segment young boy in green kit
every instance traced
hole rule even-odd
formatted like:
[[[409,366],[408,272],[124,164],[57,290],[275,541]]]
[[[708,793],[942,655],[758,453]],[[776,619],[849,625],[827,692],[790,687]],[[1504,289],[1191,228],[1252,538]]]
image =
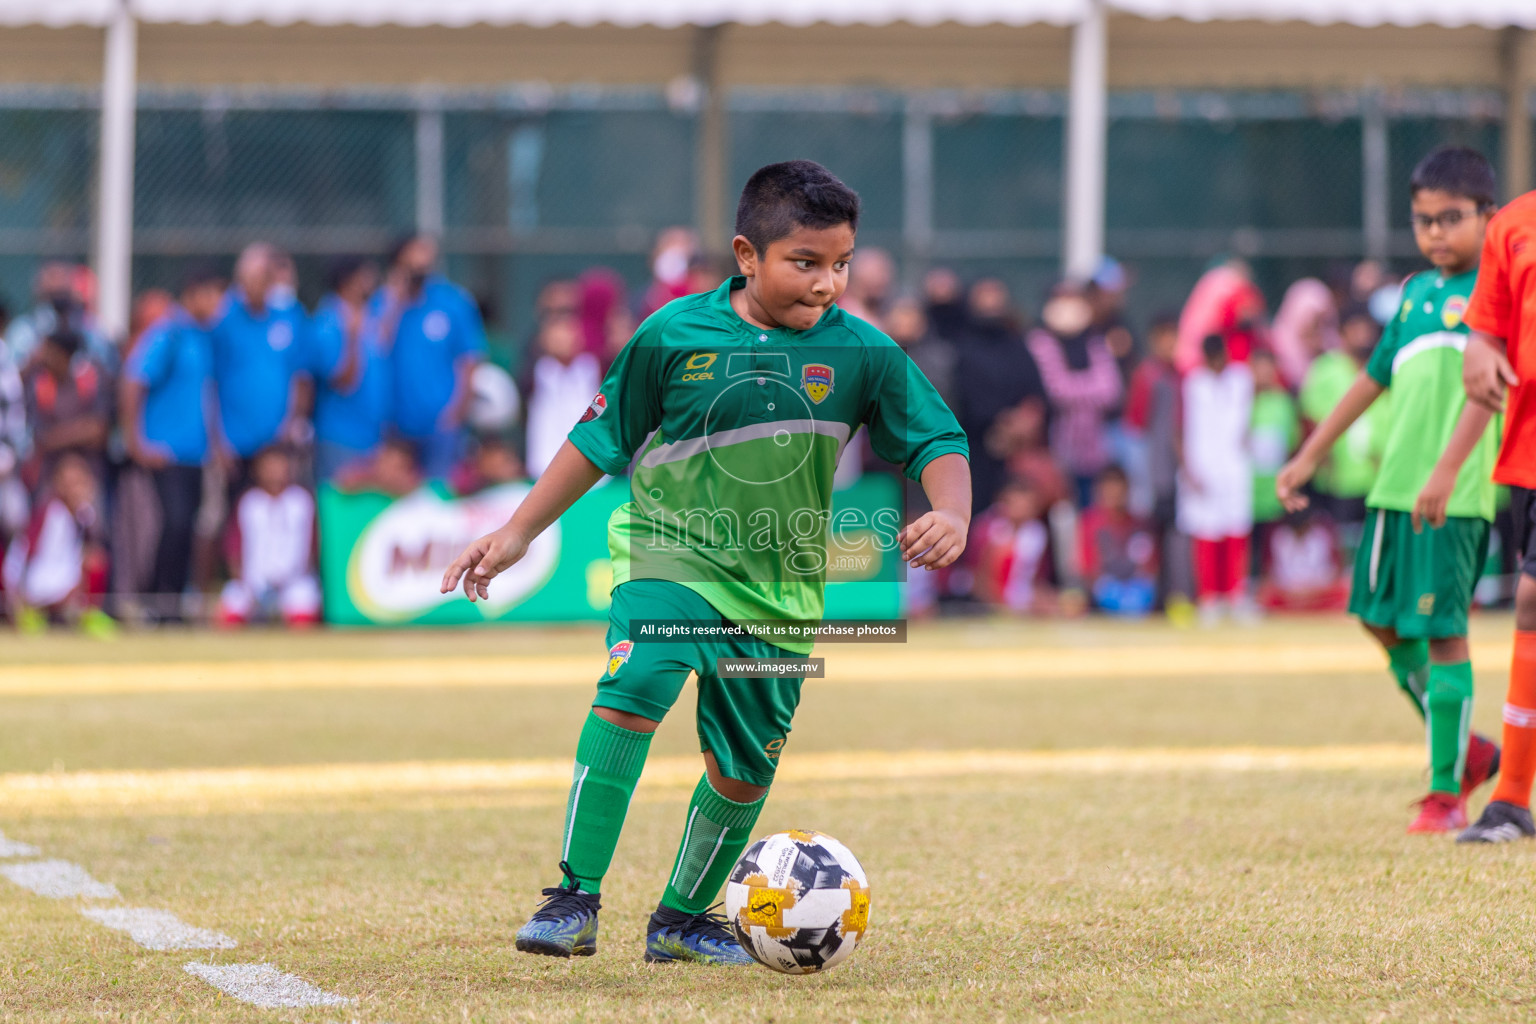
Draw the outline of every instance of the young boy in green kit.
[[[1481,154],[1467,148],[1447,147],[1432,152],[1414,170],[1411,181],[1412,214],[1416,243],[1436,269],[1418,273],[1405,282],[1402,303],[1361,375],[1278,475],[1276,491],[1289,510],[1304,508],[1308,501],[1301,491],[1331,446],[1390,387],[1393,394],[1386,420],[1381,469],[1367,499],[1367,519],[1356,559],[1350,609],[1387,651],[1396,681],[1426,721],[1432,773],[1430,790],[1408,831],[1443,834],[1466,826],[1465,797],[1498,771],[1499,749],[1491,740],[1469,732],[1474,685],[1466,633],[1472,592],[1483,565],[1496,500],[1490,475],[1497,452],[1498,430],[1489,430],[1490,411],[1466,400],[1460,377],[1468,330],[1462,319],[1474,286],[1484,232],[1495,206],[1493,168]]]
[[[771,624],[814,623],[822,618],[833,474],[844,445],[865,424],[875,452],[920,482],[933,507],[896,536],[904,562],[931,570],[952,564],[963,550],[970,514],[970,476],[965,436],[939,395],[892,340],[835,305],[847,285],[859,214],[859,197],[819,164],[794,161],[763,167],[748,180],[738,206],[733,248],[741,273],[715,291],[675,300],[647,319],[617,358],[587,412],[507,525],[469,545],[443,576],[444,594],[461,583],[469,599],[485,599],[490,582],[524,555],[529,544],[602,476],[632,469],[632,500],[615,511],[608,530],[614,573],[606,668],[579,740],[559,861],[565,884],[543,890],[544,902],[516,936],[519,951],[564,957],[595,954],[600,891],[654,732],[692,672],[698,677],[697,725],[705,769],[694,793],[672,873],[647,929],[646,960],[731,964],[751,963],[711,904],[751,836],[785,744],[800,693],[802,678],[721,678],[719,658],[805,659],[813,641],[785,638]],[[647,619],[719,626],[719,635],[702,639],[650,640],[634,625]]]

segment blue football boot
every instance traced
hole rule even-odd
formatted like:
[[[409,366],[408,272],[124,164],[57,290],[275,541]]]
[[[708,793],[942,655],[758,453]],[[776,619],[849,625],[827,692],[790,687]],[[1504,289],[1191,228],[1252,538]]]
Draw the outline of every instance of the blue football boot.
[[[649,920],[644,960],[649,963],[682,962],[721,965],[746,965],[754,962],[736,939],[723,915],[710,912],[714,907],[696,915],[659,905]]]
[[[576,878],[564,861],[559,865],[567,878],[566,884],[559,887],[542,889],[544,899],[528,922],[516,934],[515,949],[524,952],[566,958],[573,956],[591,956],[595,954],[598,928],[599,895],[579,891]]]

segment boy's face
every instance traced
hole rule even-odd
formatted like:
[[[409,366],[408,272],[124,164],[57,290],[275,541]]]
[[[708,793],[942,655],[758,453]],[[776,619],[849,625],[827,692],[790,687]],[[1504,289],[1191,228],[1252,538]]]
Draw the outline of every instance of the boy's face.
[[[83,462],[77,459],[70,459],[61,463],[55,472],[54,481],[55,491],[64,504],[73,511],[92,504],[95,499],[95,479]]]
[[[1253,376],[1255,389],[1266,390],[1278,387],[1279,383],[1278,369],[1274,359],[1266,355],[1259,357],[1251,357],[1250,362],[1250,368]]]
[[[847,223],[816,229],[800,226],[787,236],[770,243],[765,253],[759,254],[744,236],[737,236],[732,243],[741,273],[748,278],[748,300],[754,318],[770,324],[797,330],[807,330],[814,327],[824,313],[834,305],[846,290],[855,241],[854,230]]]
[[[288,459],[281,454],[267,453],[259,459],[253,471],[254,480],[261,489],[271,494],[279,494],[289,486],[291,476]]]
[[[1358,359],[1363,360],[1369,357],[1379,337],[1380,330],[1375,321],[1367,316],[1355,315],[1347,318],[1341,326],[1340,335],[1344,349]]]
[[[54,377],[62,378],[68,374],[73,355],[50,338],[45,340],[37,349],[39,361],[44,370]]]
[[[1166,326],[1159,326],[1152,331],[1148,340],[1149,352],[1156,358],[1165,362],[1172,362],[1177,346],[1178,335],[1176,329]]]
[[[477,453],[476,461],[481,476],[488,482],[503,483],[521,479],[524,474],[523,467],[515,452],[505,445],[494,445],[489,444],[481,446]]]
[[[221,283],[209,282],[185,291],[182,296],[182,305],[190,316],[203,325],[209,325],[216,319],[223,300],[223,288]]]
[[[1038,498],[1032,489],[1025,487],[1008,487],[999,498],[1000,511],[1006,520],[1015,525],[1020,525],[1038,518],[1040,510]]]
[[[1098,505],[1105,510],[1113,512],[1120,512],[1125,510],[1128,505],[1128,489],[1125,481],[1117,476],[1105,476],[1097,481],[1095,488],[1095,498]]]
[[[542,351],[563,364],[569,364],[580,351],[582,340],[579,333],[579,326],[573,317],[554,317],[545,321],[539,333],[539,344]]]
[[[1469,198],[1435,189],[1423,189],[1413,195],[1411,207],[1415,241],[1425,257],[1439,269],[1460,272],[1475,265],[1479,257],[1490,213],[1478,209],[1477,203]]]

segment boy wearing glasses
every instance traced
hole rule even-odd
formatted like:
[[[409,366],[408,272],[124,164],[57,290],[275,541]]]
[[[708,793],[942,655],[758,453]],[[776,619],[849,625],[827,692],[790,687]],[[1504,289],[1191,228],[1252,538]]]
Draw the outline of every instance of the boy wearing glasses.
[[[1468,401],[1460,378],[1469,329],[1464,319],[1473,291],[1485,231],[1494,209],[1495,175],[1487,159],[1472,149],[1447,147],[1432,152],[1415,169],[1410,182],[1415,241],[1434,268],[1415,274],[1404,285],[1401,305],[1357,380],[1277,477],[1277,494],[1289,511],[1305,508],[1309,501],[1301,491],[1333,444],[1389,387],[1394,394],[1385,419],[1381,469],[1367,499],[1367,519],[1356,561],[1349,609],[1386,651],[1396,680],[1426,724],[1431,764],[1431,788],[1408,832],[1445,833],[1466,827],[1466,796],[1498,771],[1500,751],[1493,742],[1469,731],[1474,682],[1466,636],[1471,595],[1483,564],[1496,500],[1491,474],[1498,448],[1498,430],[1490,430],[1491,408]]]

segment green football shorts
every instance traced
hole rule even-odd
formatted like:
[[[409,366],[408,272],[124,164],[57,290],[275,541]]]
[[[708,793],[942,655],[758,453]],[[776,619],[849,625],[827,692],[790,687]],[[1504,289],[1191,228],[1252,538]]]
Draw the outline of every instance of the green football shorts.
[[[608,661],[593,704],[661,721],[679,697],[690,672],[698,674],[697,728],[701,751],[713,752],[723,776],[756,785],[770,786],[799,701],[803,678],[721,678],[715,669],[718,658],[790,659],[805,658],[748,635],[713,639],[647,639],[630,636],[631,622],[675,620],[729,624],[701,595],[678,583],[651,579],[625,581],[613,590],[607,635]]]
[[[1404,639],[1435,639],[1467,636],[1471,596],[1484,566],[1491,525],[1481,518],[1451,517],[1441,529],[1426,528],[1415,534],[1409,512],[1369,508],[1356,558],[1349,611],[1369,625],[1393,629]]]

